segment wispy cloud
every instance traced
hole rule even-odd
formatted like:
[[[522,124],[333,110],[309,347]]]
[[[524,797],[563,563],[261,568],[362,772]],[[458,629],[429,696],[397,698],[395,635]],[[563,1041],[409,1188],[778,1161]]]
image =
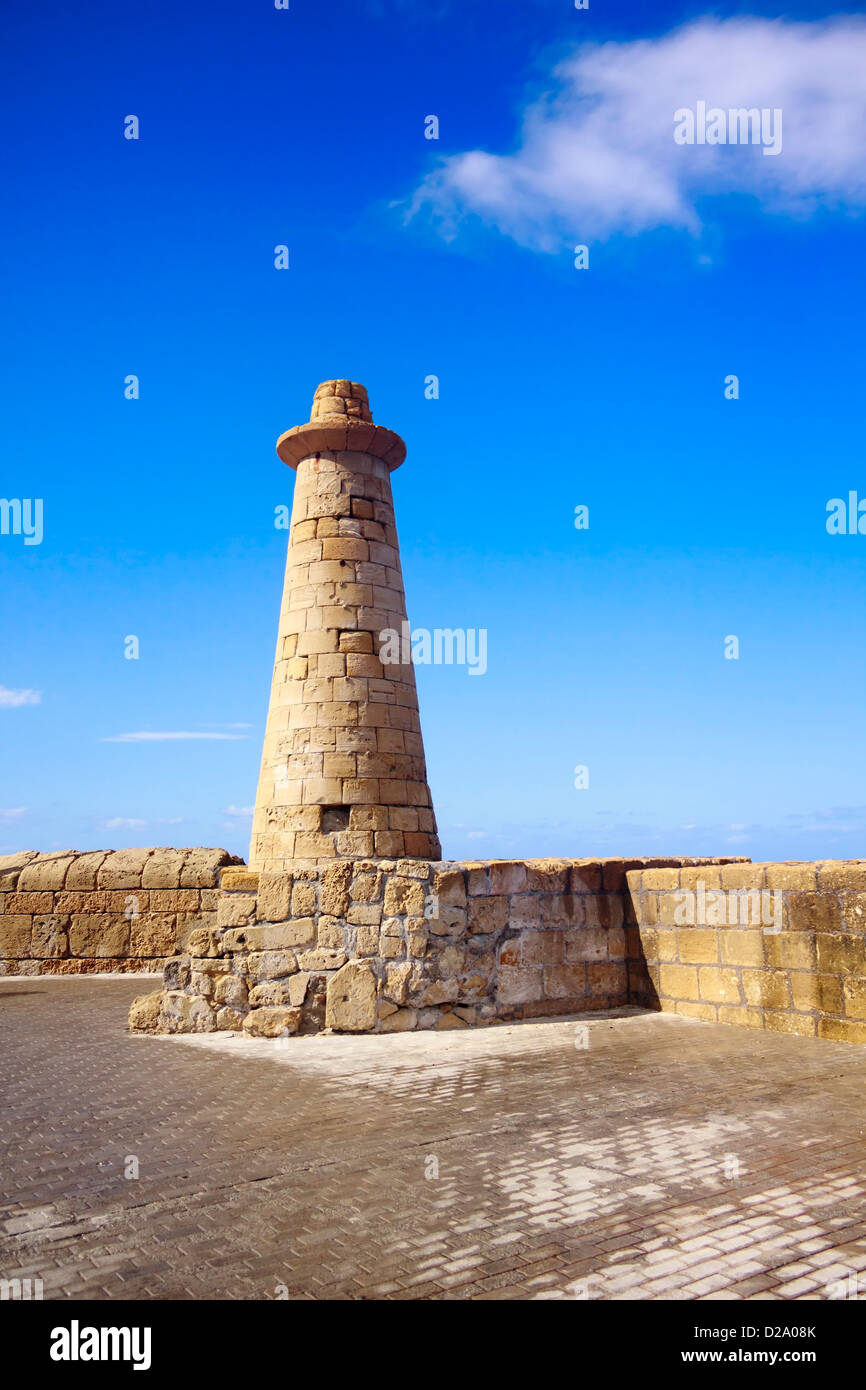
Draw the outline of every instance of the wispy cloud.
[[[182,824],[183,817],[158,817],[152,820],[148,820],[140,818],[118,816],[103,820],[100,824],[102,829],[113,829],[126,828],[139,829],[149,825],[157,826]]]
[[[42,696],[40,691],[29,689],[13,689],[0,685],[0,707],[11,708],[40,704]]]
[[[862,153],[866,132],[866,20],[854,15],[813,23],[748,18],[702,19],[656,39],[583,45],[553,70],[551,89],[526,109],[518,149],[509,155],[474,150],[447,157],[418,189],[408,215],[426,207],[448,239],[455,236],[462,218],[472,213],[524,245],[548,251],[560,250],[565,238],[577,242],[621,232],[632,234],[663,226],[697,232],[708,195],[747,194],[769,211],[802,216],[821,208],[862,209],[866,202],[866,165]],[[757,145],[678,145],[673,138],[675,110],[695,107],[699,100],[711,107],[782,110],[783,144],[779,155],[766,159]]]
[[[248,817],[253,815],[255,809],[253,806],[247,807],[239,807],[234,805],[230,805],[223,810],[223,814],[233,817]]]
[[[243,739],[247,735],[230,734],[218,732],[186,731],[139,731],[103,737],[100,741],[106,742],[131,743],[195,740],[208,740],[235,741]]]
[[[27,807],[16,807],[14,808],[0,808],[0,821],[11,821],[17,819],[26,814]]]

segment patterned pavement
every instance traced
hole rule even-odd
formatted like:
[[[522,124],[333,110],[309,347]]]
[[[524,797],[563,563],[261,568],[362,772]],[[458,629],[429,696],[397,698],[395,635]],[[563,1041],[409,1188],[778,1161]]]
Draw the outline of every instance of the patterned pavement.
[[[46,1299],[719,1299],[822,1299],[866,1292],[866,1048],[637,1012],[443,1033],[250,1041],[224,1036],[188,1038],[131,1037],[124,1031],[128,1004],[156,982],[114,977],[38,977],[0,982],[0,1278],[41,1278]]]

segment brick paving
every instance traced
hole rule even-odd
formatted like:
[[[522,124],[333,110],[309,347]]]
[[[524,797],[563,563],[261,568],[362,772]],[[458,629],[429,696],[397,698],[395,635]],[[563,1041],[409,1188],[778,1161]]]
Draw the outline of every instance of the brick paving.
[[[0,982],[0,1277],[42,1278],[45,1299],[420,1299],[824,1299],[842,1278],[866,1293],[866,1048],[632,1011],[572,1020],[420,1035],[313,1037],[261,1043],[235,1039],[131,1037],[124,1030],[129,1001],[150,986],[139,979],[41,977]],[[128,1155],[138,1159],[138,1179],[123,1177]]]

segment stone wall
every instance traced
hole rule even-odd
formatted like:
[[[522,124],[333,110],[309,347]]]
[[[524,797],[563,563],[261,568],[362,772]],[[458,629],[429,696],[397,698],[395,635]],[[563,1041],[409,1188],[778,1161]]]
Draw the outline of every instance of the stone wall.
[[[192,848],[40,853],[29,851],[0,857],[0,976],[126,971],[162,971],[165,959],[184,950],[191,930],[215,924],[220,870],[243,862],[222,849]]]
[[[173,1032],[235,1029],[269,1037],[322,1030],[375,1031],[454,1027],[640,1005],[708,1020],[866,1044],[866,861],[754,864],[734,859],[545,860],[436,863],[415,860],[334,862],[286,873],[253,873],[223,849],[192,848],[19,854],[0,857],[0,975],[164,970],[163,988],[135,1003],[130,1021],[133,1028]]]
[[[732,864],[720,867],[633,870],[627,877],[633,923],[629,932],[630,999],[634,1002],[704,1020],[866,1044],[866,860],[807,863]]]
[[[633,860],[544,860],[455,863],[367,860],[297,868],[294,873],[255,873],[240,867],[223,871],[215,925],[191,933],[185,954],[166,962],[165,988],[136,1001],[129,1019],[136,1030],[173,1032],[231,1030],[272,1037],[331,1028],[352,1032],[447,1028],[607,1009],[630,1002],[626,929],[627,871],[665,865],[717,865],[730,860],[637,859]]]

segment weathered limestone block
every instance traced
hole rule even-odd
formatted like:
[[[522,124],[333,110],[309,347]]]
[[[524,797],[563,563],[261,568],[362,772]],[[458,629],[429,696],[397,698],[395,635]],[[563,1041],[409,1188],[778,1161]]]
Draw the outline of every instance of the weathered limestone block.
[[[142,875],[146,863],[153,853],[151,849],[128,849],[109,853],[97,871],[97,885],[99,889],[114,890],[142,888]]]
[[[321,912],[332,917],[344,917],[349,908],[349,888],[352,870],[351,862],[341,862],[325,867],[321,873],[320,906]]]
[[[39,856],[37,851],[22,851],[17,853],[0,856],[0,891],[4,892],[14,890],[17,886],[20,875],[26,866]]]
[[[192,971],[211,975],[230,972],[232,963],[230,958],[224,957],[190,957],[190,963]]]
[[[586,964],[581,963],[566,965],[551,965],[544,968],[543,978],[545,996],[549,999],[579,998],[586,995],[588,987]]]
[[[443,1012],[433,1026],[438,1031],[465,1028],[468,1026],[466,1021],[453,1011]]]
[[[295,918],[301,918],[315,915],[317,904],[316,900],[317,896],[315,883],[310,882],[296,881],[292,890],[290,915]]]
[[[415,1030],[417,1023],[417,1011],[411,1008],[401,1008],[379,1020],[378,1031],[386,1033],[409,1031]]]
[[[163,957],[172,955],[178,947],[176,921],[175,916],[152,913],[148,913],[130,919],[130,950],[133,955]]]
[[[323,916],[318,918],[317,941],[318,947],[322,949],[342,951],[344,946],[344,939],[343,928],[339,919]]]
[[[225,952],[276,950],[310,945],[316,940],[316,926],[313,917],[285,923],[270,924],[266,923],[244,928],[230,929],[225,932],[221,944]]]
[[[217,911],[217,927],[245,927],[252,924],[256,918],[256,894],[247,892],[222,892],[218,900]]]
[[[19,892],[42,891],[57,891],[63,888],[67,872],[76,857],[74,851],[65,851],[54,854],[40,854],[24,866],[18,876],[17,887]]]
[[[178,956],[165,961],[163,973],[164,986],[167,991],[174,992],[183,992],[190,981],[191,971],[190,957],[186,956]]]
[[[570,872],[569,891],[574,894],[589,892],[596,893],[601,891],[602,883],[602,866],[597,862],[588,862],[572,865]]]
[[[108,856],[109,852],[101,850],[78,854],[68,868],[63,887],[69,892],[80,891],[94,891],[97,887],[98,870]]]
[[[379,933],[378,928],[374,926],[358,926],[355,933],[355,950],[357,955],[362,956],[375,955],[378,949]]]
[[[242,1031],[245,1015],[226,1005],[219,1008],[216,1013],[215,1026],[218,1031]]]
[[[497,1001],[506,1006],[543,999],[545,993],[543,972],[542,968],[529,968],[500,965],[497,982]]]
[[[866,891],[866,859],[862,860],[836,861],[820,861],[815,867],[817,871],[817,887],[824,892],[829,892],[857,890]],[[777,886],[769,882],[769,867],[767,887]],[[789,866],[773,866],[777,869]],[[810,868],[814,866],[799,866],[803,868]]]
[[[259,881],[259,873],[250,870],[246,865],[236,863],[220,869],[219,878],[219,886],[221,891],[240,891],[257,892]]]
[[[188,933],[184,948],[188,955],[216,957],[219,953],[220,942],[219,933],[207,928],[197,928]]]
[[[298,968],[295,952],[288,950],[272,951],[254,951],[243,958],[244,969],[251,980],[277,979],[282,978],[296,972]]]
[[[210,1032],[215,1030],[215,1017],[209,1002],[203,998],[178,992],[164,992],[161,997],[161,1004],[158,1031],[170,1033]]]
[[[149,909],[153,913],[166,914],[199,914],[202,891],[194,889],[154,889],[148,892],[142,892],[139,896],[139,912]]]
[[[785,903],[788,928],[796,930],[826,932],[840,931],[841,925],[841,910],[837,894],[826,892],[792,892],[787,894]]]
[[[214,888],[219,886],[220,872],[225,867],[242,865],[242,860],[221,849],[211,849],[195,848],[187,851],[181,873],[180,886],[184,888]]]
[[[569,861],[556,858],[526,860],[527,879],[526,884],[528,891],[560,894],[567,890],[570,873]]]
[[[247,1014],[243,1021],[243,1030],[254,1037],[273,1038],[292,1035],[297,1032],[302,1020],[301,1009],[291,1007],[266,1007],[255,1009]]]
[[[68,948],[67,926],[69,921],[65,915],[39,915],[33,918],[30,949],[30,954],[35,958],[58,958],[64,956]]]
[[[382,991],[385,998],[399,1005],[407,1002],[410,985],[414,977],[414,966],[407,961],[396,965],[387,965],[385,973],[385,979]]]
[[[459,975],[464,968],[466,958],[464,951],[455,945],[450,945],[438,952],[435,961],[440,979]]]
[[[384,959],[400,959],[404,957],[406,953],[406,945],[404,941],[401,937],[381,934],[379,940],[379,955]]]
[[[293,915],[291,906],[293,879],[291,875],[284,873],[261,873],[259,877],[257,901],[257,915],[261,921],[278,922],[286,920]],[[312,913],[298,913],[302,917]]]
[[[309,985],[313,976],[308,972],[299,973],[291,976],[288,981],[289,1003],[294,1006],[301,1007],[306,1001]]]
[[[527,874],[526,863],[519,861],[495,861],[490,864],[489,873],[489,887],[491,895],[502,895],[518,894],[525,891],[527,882]]]
[[[344,965],[330,980],[327,988],[326,1011],[326,1026],[338,1031],[359,1032],[371,1031],[376,1025],[376,978],[367,962],[355,961]]]
[[[440,905],[427,920],[428,929],[433,936],[461,935],[465,932],[467,923],[467,911],[461,907]]]
[[[303,971],[327,971],[340,969],[346,962],[347,958],[345,952],[318,949],[299,953],[297,957],[299,969]]]
[[[508,898],[498,896],[496,897],[471,897],[469,901],[468,916],[468,926],[471,933],[486,934],[503,930],[508,923]]]
[[[292,998],[291,983],[298,977],[294,976],[289,979],[274,979],[264,981],[254,986],[249,992],[249,1004],[251,1008],[281,1006],[297,1002]]]
[[[589,927],[617,927],[623,924],[623,909],[621,896],[609,893],[600,895],[587,895],[583,900],[584,920]],[[680,895],[674,890],[672,898],[677,899]]]
[[[121,957],[129,954],[130,936],[130,922],[107,915],[100,915],[72,915],[69,931],[69,948],[72,955],[78,957]]]
[[[101,914],[115,912],[123,912],[128,895],[131,905],[141,900],[135,895],[117,894],[115,903],[115,895],[106,891],[95,890],[87,891],[69,891],[65,889],[52,895],[54,902],[54,908],[58,913],[93,914]],[[7,902],[7,912],[10,907]]]
[[[136,997],[130,1008],[128,1021],[129,1029],[136,1032],[155,1033],[158,1028],[163,997],[162,990],[156,990],[147,994]]]
[[[4,914],[15,915],[52,914],[55,904],[55,894],[51,892],[19,892],[5,894],[3,908]]]
[[[460,996],[459,981],[452,979],[447,980],[436,980],[426,987],[421,997],[421,1003],[426,1006],[437,1005],[448,1002],[453,1002]]]
[[[10,915],[0,917],[0,957],[26,959],[30,954],[30,948],[32,924],[32,918],[28,915]]]
[[[188,851],[170,848],[155,848],[143,865],[141,879],[141,887],[145,889],[153,888],[163,890],[176,889],[180,887],[181,873]],[[67,878],[67,887],[71,886]]]
[[[839,896],[843,924],[848,931],[856,933],[866,932],[866,892],[855,890],[841,892]]]
[[[415,879],[399,877],[391,877],[386,881],[384,900],[384,911],[387,916],[409,915],[414,916],[423,916],[425,905],[425,894],[423,885]]]
[[[346,920],[349,925],[357,926],[368,925],[378,925],[382,918],[383,909],[380,903],[355,903],[350,906],[346,915]]]
[[[182,952],[188,949],[189,940],[194,931],[204,930],[211,933],[217,950],[219,946],[220,929],[216,928],[216,911],[212,912],[200,912],[196,914],[179,913],[176,918],[176,950]]]
[[[226,1004],[235,1009],[245,1008],[248,1001],[248,988],[244,979],[236,975],[230,974],[223,974],[216,978],[214,986],[214,998],[217,1004]]]
[[[377,871],[372,872],[360,872],[356,874],[351,887],[351,900],[356,903],[375,903],[379,901],[382,895],[383,875]]]

